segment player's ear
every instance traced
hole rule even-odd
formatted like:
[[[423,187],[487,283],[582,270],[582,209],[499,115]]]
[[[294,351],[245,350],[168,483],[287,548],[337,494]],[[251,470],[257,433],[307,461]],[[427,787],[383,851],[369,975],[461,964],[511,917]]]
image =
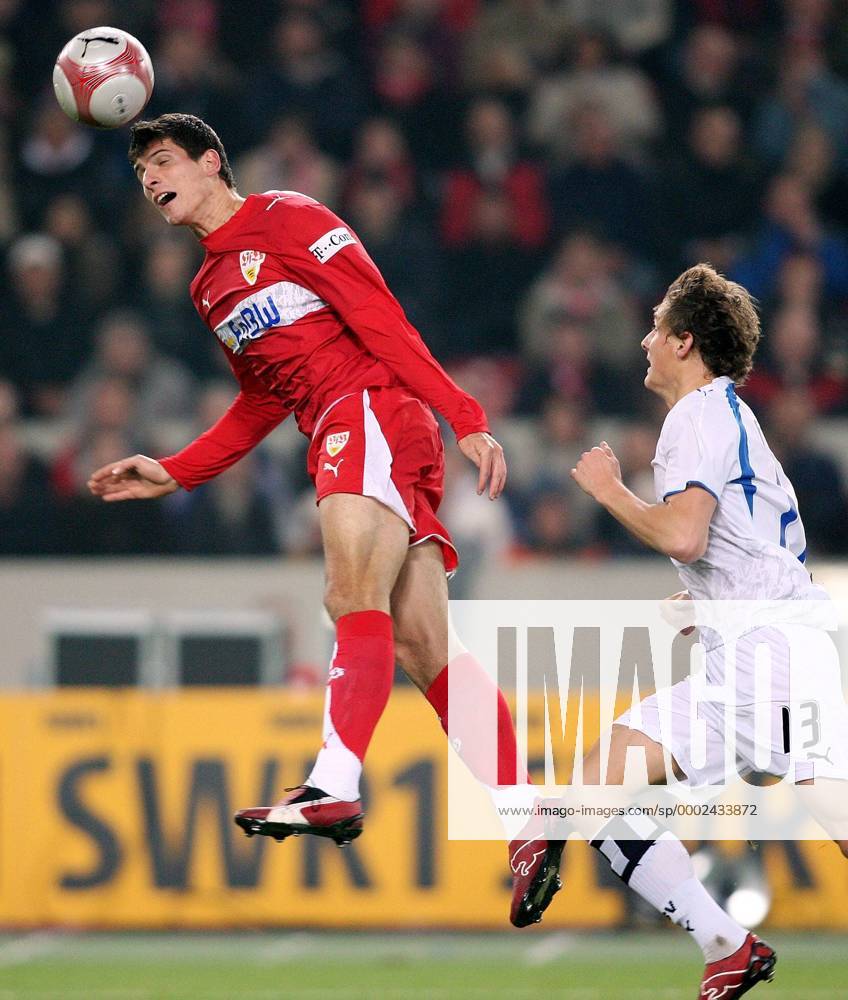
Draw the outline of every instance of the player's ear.
[[[211,148],[204,151],[201,157],[201,162],[204,168],[204,172],[209,176],[213,176],[219,173],[221,166],[221,160],[217,151]]]
[[[677,357],[682,360],[686,358],[690,354],[694,347],[694,338],[690,331],[685,331],[678,335],[675,335],[678,341],[676,348]]]

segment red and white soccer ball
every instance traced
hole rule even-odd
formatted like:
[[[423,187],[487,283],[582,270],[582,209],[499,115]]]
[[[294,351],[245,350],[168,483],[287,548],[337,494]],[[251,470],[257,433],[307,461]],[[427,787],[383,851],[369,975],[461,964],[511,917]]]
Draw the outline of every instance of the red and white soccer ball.
[[[101,128],[116,128],[134,119],[148,103],[153,90],[154,74],[151,59],[142,44],[127,32],[112,27],[98,27],[80,33],[67,43],[57,58],[53,73],[54,90],[61,108],[73,120]]]

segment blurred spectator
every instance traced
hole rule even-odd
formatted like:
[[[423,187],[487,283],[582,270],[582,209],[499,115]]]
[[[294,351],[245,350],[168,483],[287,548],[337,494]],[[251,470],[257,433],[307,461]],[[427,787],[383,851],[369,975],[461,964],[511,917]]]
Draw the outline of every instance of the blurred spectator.
[[[788,255],[784,258],[778,277],[775,300],[778,306],[795,307],[816,312],[824,300],[822,293],[824,276],[821,262],[812,254],[800,252]]]
[[[816,447],[812,439],[812,431],[817,408],[809,392],[803,387],[789,388],[774,396],[767,414],[769,440],[773,442],[775,452],[794,487],[805,531],[808,548],[815,553],[844,554],[848,549],[848,541],[844,528],[848,515],[848,505],[844,480],[834,459]]]
[[[8,381],[0,381],[0,556],[25,556],[51,554],[56,552],[58,545],[58,511],[50,493],[47,469],[26,447],[18,419],[18,401],[14,387]]]
[[[294,478],[284,468],[285,460],[279,455],[270,456],[264,443],[224,473],[191,492],[180,491],[166,498],[164,505],[165,513],[178,553],[198,555],[273,555],[280,551],[280,530],[289,520],[292,504]],[[232,404],[236,392],[229,382],[218,381],[205,384],[197,400],[194,433],[201,433],[218,421]],[[168,449],[181,447],[188,436],[184,428],[178,438],[168,442]]]
[[[822,294],[824,278],[822,263],[812,254],[800,252],[790,254],[783,260],[773,295],[762,304],[762,324],[766,334],[764,353],[768,354],[768,343],[773,317],[784,311],[814,314],[820,326],[823,348],[833,369],[848,369],[848,341],[845,336],[846,313],[844,303]]]
[[[652,258],[654,250],[653,214],[650,204],[650,189],[643,175],[623,158],[620,141],[605,109],[592,105],[586,105],[576,110],[571,126],[574,142],[574,157],[568,164],[553,171],[550,177],[549,188],[555,228],[559,232],[566,232],[578,226],[592,226],[607,240],[621,245],[644,257]]]
[[[88,318],[99,313],[113,301],[117,292],[124,284],[123,262],[119,246],[111,235],[96,229],[87,201],[78,194],[69,193],[57,196],[46,207],[43,223],[44,230],[62,245],[69,272],[69,283],[75,290],[80,306]]]
[[[65,115],[51,95],[35,110],[30,126],[20,146],[18,188],[19,209],[26,225],[31,226],[36,224],[46,204],[59,195],[73,192],[85,197],[90,204],[97,204],[97,197],[109,194],[98,189],[98,173],[92,162],[95,147],[92,129],[88,129],[73,122]]]
[[[768,353],[768,341],[773,317],[784,310],[797,310],[813,313],[820,322],[824,342],[830,346],[844,339],[841,322],[842,318],[833,300],[823,294],[823,268],[818,258],[811,253],[797,252],[788,255],[783,259],[772,295],[761,304],[762,325],[766,335],[764,353]]]
[[[435,23],[452,32],[461,32],[467,29],[479,15],[480,0],[365,0],[361,3],[363,23],[371,30],[381,30],[387,26],[396,24],[399,20],[414,27],[417,23],[428,24]]]
[[[578,492],[569,474],[589,442],[589,431],[587,423],[587,409],[582,401],[573,397],[554,393],[542,401],[539,409],[540,417],[537,441],[537,467],[544,480],[564,490],[573,489]]]
[[[160,33],[166,33],[177,29],[191,29],[205,38],[213,37],[218,27],[218,5],[216,0],[184,0],[177,6],[166,0],[156,0],[156,20]]]
[[[433,350],[444,342],[445,318],[442,304],[444,300],[444,280],[435,244],[429,232],[417,219],[405,216],[394,189],[385,184],[376,181],[367,185],[358,185],[348,204],[347,217],[410,319]]]
[[[539,276],[530,288],[520,314],[520,328],[523,353],[529,363],[543,366],[548,362],[550,319],[553,315],[564,314],[582,321],[588,330],[598,358],[615,367],[620,367],[639,357],[640,330],[634,300],[615,273],[615,257],[608,245],[588,230],[578,228],[564,240],[548,269]]]
[[[19,210],[13,178],[13,168],[6,134],[0,130],[0,241],[6,243],[19,231]]]
[[[330,45],[326,26],[317,12],[289,6],[270,30],[271,50],[267,61],[245,95],[244,102],[248,140],[254,142],[266,135],[269,125],[269,112],[276,115],[282,109],[296,112],[313,132],[319,145],[335,157],[348,154],[352,135],[365,110],[364,96],[354,68]]]
[[[66,283],[61,245],[53,237],[43,234],[29,234],[18,239],[9,248],[7,261],[12,285],[0,308],[0,321],[6,333],[0,342],[0,375],[10,378],[22,392],[24,413],[48,417],[58,415],[63,405],[65,389],[88,352],[88,334],[79,312],[73,289]]]
[[[309,195],[332,208],[336,208],[339,188],[339,167],[318,149],[310,132],[302,120],[291,115],[274,121],[264,142],[248,151],[236,164],[234,168],[239,191],[243,195],[271,190],[293,190]]]
[[[791,389],[804,389],[817,413],[827,413],[848,408],[848,378],[842,365],[833,366],[822,341],[820,325],[814,312],[803,306],[792,305],[783,307],[772,319],[764,343],[768,346],[764,356],[759,359],[744,389],[744,395],[755,407],[769,405],[777,398]]]
[[[102,24],[111,24],[116,14],[116,2],[123,6],[122,0],[59,0],[58,13],[63,38],[85,31],[93,25]]]
[[[661,179],[661,209],[663,221],[662,233],[674,234],[674,242],[662,248],[664,256],[677,271],[705,259],[724,273],[739,253],[744,236],[755,220],[759,178],[753,164],[744,151],[741,121],[733,109],[722,106],[700,108],[694,113],[688,133],[688,144],[682,154],[669,162]]]
[[[444,499],[439,509],[439,517],[445,523],[460,554],[461,571],[451,584],[451,598],[458,599],[469,592],[477,572],[496,571],[496,564],[510,552],[515,540],[509,501],[506,495],[497,503],[484,505],[482,509],[477,502],[477,473],[456,447],[448,447],[445,452],[446,462]]]
[[[272,556],[280,551],[275,535],[272,507],[261,488],[257,473],[259,458],[257,454],[251,453],[227,470],[189,494],[176,511],[171,507],[171,524],[177,552],[187,555],[222,556]]]
[[[539,413],[544,400],[553,392],[588,409],[608,413],[630,412],[629,380],[622,380],[619,373],[599,359],[597,345],[593,340],[584,321],[561,310],[553,310],[547,318],[545,361],[532,367],[521,389],[518,407],[522,413]]]
[[[735,32],[751,35],[757,31],[761,31],[774,21],[774,5],[768,0],[687,0],[687,2],[677,4],[677,20],[680,26],[688,32],[694,24],[706,23],[720,25]]]
[[[440,227],[443,243],[450,248],[463,247],[473,240],[473,223],[479,201],[490,191],[500,192],[509,203],[512,240],[516,248],[533,249],[543,246],[550,227],[550,220],[542,173],[538,167],[521,155],[514,122],[506,105],[497,100],[485,98],[472,103],[464,123],[467,148],[467,163],[462,167],[449,171],[445,177],[441,211]]]
[[[830,0],[783,0],[783,20],[782,33],[788,44],[806,49],[819,50],[826,46],[829,34],[834,25],[837,6]]]
[[[20,401],[18,391],[12,382],[4,379],[0,379],[0,425],[16,422],[20,417]]]
[[[95,438],[112,436],[133,442],[129,450],[112,456],[114,460],[124,455],[147,450],[147,441],[137,422],[137,399],[128,381],[115,373],[103,373],[87,385],[87,408],[68,422],[69,432],[53,459],[51,470],[51,482],[57,494],[66,499],[82,493],[89,476],[98,466],[93,463],[91,449]]]
[[[451,160],[456,144],[453,138],[458,130],[457,103],[445,88],[433,56],[413,34],[392,32],[381,40],[374,57],[373,78],[373,92],[381,113],[397,121],[408,138],[415,162],[426,167],[443,166]]]
[[[152,56],[156,75],[154,91],[145,118],[177,110],[197,115],[210,123],[220,135],[230,135],[230,143],[234,144],[240,131],[239,120],[233,99],[235,80],[230,66],[214,44],[213,23],[205,23],[202,15],[199,20],[187,18],[181,23],[170,25],[160,36],[160,42]],[[193,4],[193,10],[199,11],[198,4]],[[184,13],[188,10],[185,4],[181,4]]]
[[[362,14],[366,26],[376,35],[387,30],[403,33],[415,38],[425,47],[434,63],[438,67],[442,81],[453,87],[459,78],[459,64],[463,36],[473,22],[481,0],[364,0]]]
[[[630,56],[637,56],[654,48],[664,42],[670,33],[674,11],[672,0],[642,0],[638,3],[619,3],[599,4],[593,0],[558,0],[558,9],[564,11],[571,22],[583,29],[601,28],[611,36],[619,48]]]
[[[60,551],[65,555],[84,556],[96,555],[105,556],[172,554],[174,547],[173,540],[169,537],[161,503],[121,503],[105,504],[87,490],[86,481],[92,471],[120,457],[139,451],[137,438],[123,434],[120,430],[101,426],[87,431],[71,466],[73,490],[61,505]]]
[[[796,177],[805,184],[818,210],[826,222],[836,224],[843,230],[848,228],[848,178],[845,167],[839,165],[832,140],[825,130],[814,124],[809,124],[798,129],[785,159],[785,170]]]
[[[378,117],[367,120],[357,134],[353,156],[347,172],[344,188],[344,202],[345,208],[351,204],[360,188],[377,184],[390,188],[399,206],[406,211],[414,208],[418,195],[418,187],[415,165],[410,154],[406,138],[396,124],[387,118]]]
[[[584,541],[575,528],[572,506],[565,494],[553,491],[543,490],[531,498],[524,538],[526,549],[535,556],[552,557],[565,557],[579,555],[584,547]]]
[[[482,7],[469,34],[465,62],[466,81],[472,92],[492,93],[508,100],[516,113],[521,113],[540,73],[555,66],[569,35],[570,22],[558,7],[543,0],[491,0]]]
[[[765,299],[773,294],[775,280],[786,257],[797,252],[813,254],[821,262],[824,278],[824,287],[827,294],[836,296],[848,294],[848,242],[841,234],[829,231],[817,213],[808,188],[799,178],[783,173],[772,180],[766,195],[764,219],[749,253],[737,260],[731,271],[731,277],[741,283],[758,299]]]
[[[142,316],[157,350],[177,359],[197,377],[219,374],[226,366],[217,342],[198,315],[190,298],[188,288],[200,261],[197,244],[185,234],[163,233],[158,229],[156,234],[146,247],[140,275],[140,285],[135,296],[134,306],[138,314]]]
[[[283,527],[282,538],[284,551],[288,556],[296,557],[319,556],[322,552],[322,543],[319,518],[314,489],[310,486],[302,491],[297,497]]]
[[[301,10],[320,19],[327,46],[340,53],[345,60],[355,59],[362,44],[362,27],[357,4],[351,4],[349,0],[263,0],[251,3],[238,3],[209,0],[215,7],[218,43],[234,66],[239,78],[255,79],[256,72],[263,70],[268,57],[269,27],[281,12]],[[295,106],[272,108],[272,113],[298,113]],[[178,9],[170,0],[159,0],[167,10]]]
[[[104,318],[97,330],[94,354],[69,389],[67,416],[80,427],[94,408],[94,400],[106,380],[118,380],[126,384],[134,399],[132,424],[141,436],[149,439],[158,424],[163,421],[185,419],[191,412],[193,401],[193,382],[188,372],[175,360],[157,352],[144,322],[138,314],[127,310],[112,312]]]
[[[489,419],[490,427],[494,427],[493,434],[497,435],[497,428],[500,421],[508,417],[513,411],[517,386],[517,367],[513,359],[505,359],[477,356],[455,363],[447,368],[449,374],[482,405]]]
[[[470,223],[469,242],[449,255],[445,278],[447,334],[436,352],[446,358],[474,354],[514,355],[517,344],[516,312],[519,300],[537,267],[538,254],[515,246],[512,230],[513,212],[506,194],[500,190],[485,191],[477,200]]]
[[[541,404],[538,428],[532,445],[534,473],[528,482],[520,484],[520,489],[515,490],[512,499],[520,524],[525,528],[532,523],[534,506],[539,498],[556,494],[567,501],[569,528],[573,535],[584,541],[588,535],[594,513],[594,504],[575,484],[570,473],[582,453],[591,443],[586,407],[581,401],[565,396],[552,394]]]
[[[656,449],[657,428],[645,423],[632,423],[625,427],[616,450],[620,463],[623,483],[646,503],[657,503],[652,463]],[[632,557],[652,556],[652,550],[637,539],[604,509],[595,507],[593,533],[596,542],[610,555]]]
[[[582,108],[593,106],[603,115],[622,154],[639,157],[644,154],[647,143],[657,137],[662,124],[659,105],[649,80],[637,66],[615,60],[612,38],[596,28],[581,30],[574,38],[571,65],[568,71],[544,78],[536,89],[529,115],[529,135],[532,140],[548,149],[557,162],[566,163],[579,153],[573,131],[573,124]]]
[[[668,136],[672,149],[676,138],[686,135],[693,114],[698,108],[719,105],[733,107],[747,125],[757,92],[754,82],[743,63],[740,40],[734,33],[717,23],[701,23],[694,26],[679,50],[674,53],[660,87],[668,123]]]
[[[808,46],[799,46],[787,41],[777,75],[775,89],[766,96],[759,108],[753,134],[755,148],[769,165],[778,165],[791,145],[798,130],[811,124],[817,125],[827,133],[834,145],[841,167],[848,167],[848,84],[830,71],[822,51]]]

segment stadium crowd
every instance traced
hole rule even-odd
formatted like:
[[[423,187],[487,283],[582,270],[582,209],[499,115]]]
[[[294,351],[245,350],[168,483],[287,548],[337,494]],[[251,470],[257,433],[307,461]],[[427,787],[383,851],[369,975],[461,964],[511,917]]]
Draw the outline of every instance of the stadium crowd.
[[[0,230],[7,285],[0,314],[0,554],[300,555],[319,551],[317,518],[305,471],[305,440],[286,425],[256,452],[205,487],[153,504],[105,506],[87,494],[90,470],[132,452],[168,454],[219,417],[237,391],[219,346],[194,312],[187,291],[202,251],[187,231],[169,232],[144,202],[126,159],[127,131],[100,132],[73,124],[57,107],[50,83],[53,59],[72,33],[99,24],[116,24],[139,36],[153,55],[157,84],[145,117],[176,109],[201,115],[217,130],[229,152],[240,193],[293,188],[323,200],[352,224],[433,352],[484,405],[511,464],[506,503],[471,503],[476,475],[450,446],[444,516],[466,558],[637,555],[644,553],[606,514],[598,516],[569,478],[578,453],[604,436],[615,445],[629,486],[652,499],[651,457],[662,413],[642,385],[644,358],[639,346],[661,290],[687,265],[705,259],[747,286],[760,302],[765,331],[755,371],[742,393],[759,414],[797,491],[811,550],[829,556],[847,551],[848,376],[848,11],[835,0],[652,0],[618,4],[578,0],[223,0],[0,0]]]

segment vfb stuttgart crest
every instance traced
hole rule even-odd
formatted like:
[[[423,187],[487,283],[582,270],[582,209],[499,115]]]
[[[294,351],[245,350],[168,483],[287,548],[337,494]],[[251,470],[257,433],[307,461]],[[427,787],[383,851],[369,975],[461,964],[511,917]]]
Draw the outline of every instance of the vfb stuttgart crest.
[[[261,265],[265,258],[265,253],[252,250],[245,250],[240,253],[240,267],[244,278],[251,287],[256,283]]]
[[[329,457],[333,458],[344,448],[348,441],[349,437],[348,431],[328,435],[325,441],[325,448]]]

